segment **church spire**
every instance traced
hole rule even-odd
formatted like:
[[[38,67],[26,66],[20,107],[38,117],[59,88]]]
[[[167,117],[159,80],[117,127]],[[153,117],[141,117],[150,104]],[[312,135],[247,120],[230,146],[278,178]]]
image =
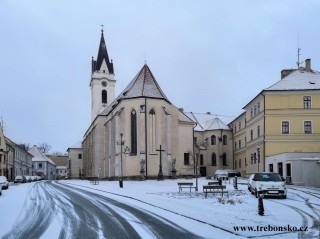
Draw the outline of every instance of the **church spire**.
[[[108,71],[110,74],[114,74],[113,64],[112,59],[110,63],[109,59],[108,54],[104,37],[104,33],[103,26],[102,24],[101,35],[101,36],[97,60],[94,60],[92,57],[92,73],[95,71],[100,71],[102,65],[103,65],[104,60],[106,65],[107,65]]]

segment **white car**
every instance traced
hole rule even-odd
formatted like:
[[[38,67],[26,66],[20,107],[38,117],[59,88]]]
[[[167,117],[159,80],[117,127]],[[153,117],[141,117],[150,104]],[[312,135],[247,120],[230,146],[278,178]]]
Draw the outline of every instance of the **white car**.
[[[256,173],[249,178],[249,181],[251,177],[250,191],[257,197],[260,195],[271,196],[278,196],[282,198],[286,198],[287,196],[287,191],[286,186],[283,180],[278,173],[262,172],[260,173]],[[248,184],[248,188],[249,190],[249,186]]]
[[[248,191],[252,193],[253,195],[252,187],[251,189],[252,181],[252,180],[254,176],[254,174],[253,174],[249,177],[247,185],[248,187]]]
[[[5,176],[0,176],[0,184],[1,184],[3,189],[8,189],[9,187],[9,182]]]

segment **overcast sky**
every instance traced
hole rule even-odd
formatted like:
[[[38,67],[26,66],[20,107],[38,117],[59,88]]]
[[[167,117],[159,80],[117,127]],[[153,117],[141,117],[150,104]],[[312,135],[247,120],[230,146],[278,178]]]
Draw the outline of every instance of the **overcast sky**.
[[[200,113],[210,112],[214,114],[226,116],[237,116],[242,113],[242,108],[263,89],[280,80],[280,71],[285,68],[296,68],[298,42],[301,49],[300,62],[311,57],[313,69],[320,70],[320,33],[319,29],[320,15],[320,1],[269,0],[264,1],[166,0],[129,0],[125,1],[89,0],[27,0],[1,0],[0,7],[0,115],[4,122],[4,134],[17,143],[37,144],[47,141],[52,147],[52,151],[65,152],[68,147],[81,140],[90,123],[91,114],[90,103],[91,56],[97,57],[101,26],[103,24],[108,53],[114,64],[116,83],[116,96],[129,83],[142,67],[146,61],[162,89],[173,104],[185,110]]]

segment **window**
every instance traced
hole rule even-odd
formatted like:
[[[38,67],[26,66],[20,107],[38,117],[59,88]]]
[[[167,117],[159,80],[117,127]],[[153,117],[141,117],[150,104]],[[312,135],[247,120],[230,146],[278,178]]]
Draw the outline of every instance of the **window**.
[[[241,147],[241,140],[239,140],[239,150]]]
[[[289,121],[282,121],[282,134],[289,134]]]
[[[227,145],[227,136],[225,135],[223,135],[223,145]]]
[[[303,105],[305,109],[307,108],[311,108],[311,96],[304,96],[303,99]]]
[[[257,137],[260,137],[260,126],[257,126]]]
[[[241,159],[239,159],[239,168],[241,168]]]
[[[204,164],[203,160],[203,156],[204,155],[200,154],[200,165],[203,165]]]
[[[194,145],[198,144],[197,143],[197,137],[194,137]]]
[[[38,166],[40,168],[42,168],[43,164],[42,166],[42,163],[39,163]]]
[[[212,163],[211,161],[212,166],[216,166],[217,165],[216,158],[216,154],[214,153],[212,153],[212,158],[211,156],[212,161]]]
[[[106,90],[102,90],[102,103],[106,104],[107,102],[107,91]]]
[[[259,115],[260,111],[260,102],[258,102],[257,107],[257,112]]]
[[[132,155],[136,155],[137,153],[137,121],[136,112],[134,109],[131,113],[131,153]]]
[[[254,117],[257,113],[257,106],[255,104],[254,109]]]
[[[255,153],[253,154],[254,164],[258,163],[257,162],[257,154]]]
[[[237,127],[238,126],[234,125],[234,130],[235,134],[237,131]]]
[[[184,165],[189,165],[189,153],[184,153]]]
[[[234,148],[236,151],[237,146],[236,141],[234,143]]]
[[[82,154],[78,154],[78,159],[82,159]]]
[[[227,154],[223,153],[222,158],[223,166],[227,166],[227,160],[226,155]]]
[[[211,145],[216,145],[216,137],[217,136],[213,135],[211,137]]]
[[[151,147],[150,151],[151,153],[155,153],[156,145],[156,118],[154,109],[151,109],[149,112],[149,120],[150,128],[149,132],[150,136],[150,147]]]
[[[252,119],[253,117],[253,108],[251,108],[250,115]]]
[[[304,133],[307,134],[311,134],[312,132],[312,128],[311,121],[304,121]]]
[[[273,172],[273,164],[269,164],[269,172]]]
[[[253,165],[253,154],[251,154],[251,165]]]
[[[253,130],[251,130],[250,133],[250,139],[252,142],[253,138]]]

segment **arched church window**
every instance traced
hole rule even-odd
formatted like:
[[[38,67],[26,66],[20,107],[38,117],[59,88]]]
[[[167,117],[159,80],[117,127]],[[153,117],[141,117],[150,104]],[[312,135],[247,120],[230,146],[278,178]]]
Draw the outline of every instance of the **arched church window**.
[[[227,162],[226,153],[223,153],[222,158],[222,160],[223,166],[227,166]]]
[[[225,135],[223,135],[223,145],[227,145],[227,136]]]
[[[216,166],[217,165],[216,158],[216,154],[214,153],[212,153],[212,160],[211,164],[212,166]]]
[[[211,137],[211,145],[216,145],[216,137],[217,136],[213,135]]]
[[[134,109],[131,113],[131,154],[136,155],[137,153],[137,119],[136,112]]]
[[[151,109],[149,112],[149,123],[150,127],[149,131],[150,135],[150,149],[151,153],[157,153],[155,152],[156,148],[156,118],[154,109]]]
[[[107,91],[106,90],[102,90],[102,103],[107,103]]]

